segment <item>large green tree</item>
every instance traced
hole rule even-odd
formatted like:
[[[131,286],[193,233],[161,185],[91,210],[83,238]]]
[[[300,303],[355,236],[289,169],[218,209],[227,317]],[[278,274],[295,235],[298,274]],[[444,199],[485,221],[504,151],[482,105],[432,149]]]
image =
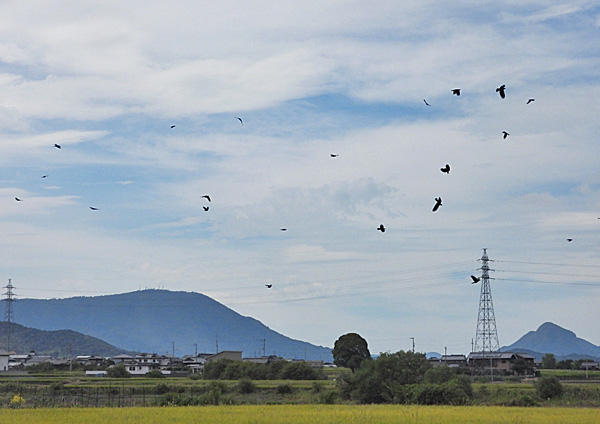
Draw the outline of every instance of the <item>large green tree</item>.
[[[347,367],[354,371],[360,367],[363,361],[372,359],[368,348],[367,341],[358,334],[356,333],[349,333],[341,336],[335,343],[332,352],[334,360],[334,364],[341,367]]]
[[[547,369],[554,369],[556,366],[556,360],[555,355],[551,353],[546,353],[542,358],[542,368]]]

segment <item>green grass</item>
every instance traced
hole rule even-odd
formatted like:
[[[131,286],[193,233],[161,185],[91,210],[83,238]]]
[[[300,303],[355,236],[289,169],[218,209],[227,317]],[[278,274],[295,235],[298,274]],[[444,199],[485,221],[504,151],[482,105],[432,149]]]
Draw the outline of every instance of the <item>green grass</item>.
[[[114,408],[7,410],[0,410],[0,421],[4,424],[154,424],[168,423],[173,424],[185,423],[206,424],[322,424],[395,424],[408,423],[435,424],[483,424],[487,423],[500,424],[533,424],[537,423],[552,424],[564,423],[577,424],[600,422],[600,409],[554,408],[461,407],[387,406],[355,406],[339,405],[331,406],[309,405],[272,405],[270,406],[236,406],[157,408]]]

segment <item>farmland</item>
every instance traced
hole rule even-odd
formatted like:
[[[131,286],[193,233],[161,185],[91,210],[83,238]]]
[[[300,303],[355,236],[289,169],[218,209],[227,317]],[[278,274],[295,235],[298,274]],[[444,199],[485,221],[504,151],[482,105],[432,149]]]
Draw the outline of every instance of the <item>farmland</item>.
[[[97,424],[103,423],[120,424],[200,423],[223,424],[243,423],[252,424],[321,424],[355,424],[420,423],[425,424],[506,423],[567,423],[571,424],[600,422],[600,410],[581,408],[514,408],[469,406],[465,407],[433,406],[365,405],[244,405],[242,406],[220,406],[165,408],[93,408],[0,410],[0,422],[8,424]]]

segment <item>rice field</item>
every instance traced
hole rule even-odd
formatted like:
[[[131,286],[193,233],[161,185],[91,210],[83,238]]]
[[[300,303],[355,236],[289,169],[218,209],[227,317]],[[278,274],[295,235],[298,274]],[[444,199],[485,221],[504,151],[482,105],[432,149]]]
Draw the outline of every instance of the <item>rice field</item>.
[[[245,406],[170,407],[166,408],[109,408],[19,409],[0,409],[0,423],[5,424],[142,424],[183,423],[208,424],[380,424],[420,423],[425,424],[462,424],[477,423],[520,424],[545,423],[584,424],[600,422],[600,409],[582,408],[521,408],[499,407],[450,407],[382,405],[255,405]]]

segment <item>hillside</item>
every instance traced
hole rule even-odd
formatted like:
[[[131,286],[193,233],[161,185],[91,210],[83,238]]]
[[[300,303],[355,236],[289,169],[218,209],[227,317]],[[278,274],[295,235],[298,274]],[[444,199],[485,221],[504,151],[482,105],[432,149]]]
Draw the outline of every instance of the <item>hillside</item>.
[[[596,358],[600,357],[600,347],[576,336],[574,332],[570,331],[550,322],[546,322],[539,327],[536,331],[530,331],[512,344],[501,348],[500,351],[518,351],[529,352],[537,357],[536,353],[551,353],[559,357],[591,357]]]
[[[67,357],[71,356],[95,354],[102,356],[113,356],[123,353],[132,353],[111,345],[97,338],[89,336],[70,330],[45,331],[27,327],[15,323],[11,324],[10,343],[10,350],[20,353],[27,353],[34,350],[38,355],[47,355],[55,357]],[[7,349],[8,322],[0,322],[0,348]]]
[[[15,321],[24,325],[46,330],[69,329],[93,336],[129,350],[156,353],[172,353],[174,343],[175,356],[194,353],[197,345],[198,352],[213,353],[218,350],[242,350],[245,357],[262,355],[264,345],[266,354],[274,354],[290,358],[332,360],[331,349],[289,338],[272,330],[257,320],[243,316],[205,295],[192,292],[176,292],[165,290],[142,290],[123,294],[91,297],[76,297],[64,299],[18,299],[14,305]]]

